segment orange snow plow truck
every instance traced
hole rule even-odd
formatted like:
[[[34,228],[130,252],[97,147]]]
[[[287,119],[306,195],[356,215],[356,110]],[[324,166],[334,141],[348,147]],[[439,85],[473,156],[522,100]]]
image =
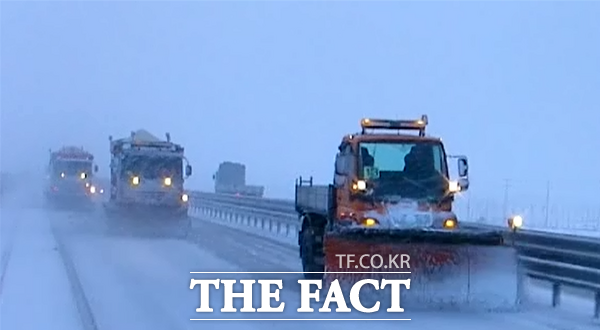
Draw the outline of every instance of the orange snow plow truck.
[[[510,231],[482,229],[462,223],[452,210],[455,195],[469,189],[468,162],[466,156],[447,156],[441,139],[425,135],[428,118],[424,114],[420,120],[395,120],[361,119],[362,132],[344,136],[336,154],[333,183],[328,185],[313,185],[312,180],[297,179],[295,193],[295,206],[302,224],[298,236],[299,250],[305,279],[324,279],[327,284],[352,284],[361,279],[410,279],[410,287],[402,292],[403,305],[415,301],[419,307],[425,304],[460,306],[464,304],[492,309],[515,306],[519,303],[520,291],[516,252],[510,243]],[[447,158],[458,160],[458,180],[450,181]]]

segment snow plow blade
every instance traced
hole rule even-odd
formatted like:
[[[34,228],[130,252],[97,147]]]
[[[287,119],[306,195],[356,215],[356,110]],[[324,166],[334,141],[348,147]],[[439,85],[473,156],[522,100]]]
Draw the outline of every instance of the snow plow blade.
[[[409,230],[395,231],[391,233],[371,232],[367,230],[354,233],[336,234],[327,234],[324,239],[325,286],[331,285],[336,279],[346,294],[351,285],[363,279],[410,279],[410,288],[401,287],[401,299],[403,308],[420,309],[445,309],[450,308],[488,310],[515,310],[520,303],[521,294],[520,275],[517,256],[515,249],[505,244],[501,233],[464,230],[445,231],[441,230]],[[384,294],[385,300],[389,300],[390,289],[376,290],[372,287],[364,286],[360,293],[361,299]]]

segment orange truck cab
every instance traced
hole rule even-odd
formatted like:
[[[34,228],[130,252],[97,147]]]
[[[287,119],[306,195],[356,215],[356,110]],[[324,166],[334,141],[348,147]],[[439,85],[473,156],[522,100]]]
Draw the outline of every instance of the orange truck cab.
[[[452,229],[457,226],[457,218],[452,212],[452,203],[456,192],[468,190],[468,162],[466,157],[458,156],[460,175],[459,181],[450,181],[446,153],[441,139],[424,135],[428,117],[424,115],[421,119],[413,121],[362,119],[361,124],[363,131],[357,135],[348,135],[343,138],[336,160],[336,168],[334,182],[336,189],[336,217],[342,226],[359,226],[394,229],[392,228],[422,227],[427,226]],[[394,221],[398,219],[381,217],[389,203],[396,203],[404,209],[413,208],[416,212],[414,221]],[[417,130],[419,135],[400,134],[400,130]],[[366,132],[370,130],[384,129],[388,132]]]
[[[361,119],[361,133],[345,135],[339,147],[335,163],[333,183],[328,185],[313,185],[312,180],[299,179],[296,183],[295,204],[302,225],[298,236],[299,252],[306,278],[322,278],[325,271],[332,270],[339,271],[336,255],[340,254],[374,252],[408,251],[417,246],[422,250],[436,250],[438,245],[443,245],[445,250],[449,245],[462,243],[492,245],[502,245],[502,233],[461,228],[459,220],[452,210],[454,195],[469,188],[467,156],[448,156],[441,139],[425,135],[428,118],[424,114],[419,120],[406,120]],[[450,180],[448,165],[449,157],[458,161],[458,178],[454,181]]]

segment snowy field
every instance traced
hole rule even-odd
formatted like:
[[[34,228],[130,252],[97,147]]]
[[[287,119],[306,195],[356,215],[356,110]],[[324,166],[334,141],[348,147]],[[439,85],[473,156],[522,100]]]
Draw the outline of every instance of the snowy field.
[[[210,306],[216,309],[214,314],[195,313],[199,303],[198,289],[189,290],[190,278],[214,277],[219,275],[193,274],[189,272],[260,271],[300,271],[296,248],[289,244],[238,228],[233,228],[203,219],[196,219],[193,233],[185,239],[142,235],[138,232],[126,232],[118,235],[108,231],[102,214],[49,210],[30,202],[25,204],[14,202],[1,205],[2,253],[0,292],[0,327],[5,330],[50,329],[62,330],[81,329],[168,330],[185,329],[261,329],[282,328],[347,329],[370,327],[377,329],[458,329],[462,330],[499,329],[525,330],[534,329],[571,330],[598,329],[599,324],[591,319],[592,301],[575,296],[564,300],[564,308],[554,309],[548,308],[549,292],[538,285],[530,287],[534,298],[522,312],[482,313],[450,311],[440,312],[429,311],[407,312],[401,316],[412,321],[305,321],[311,317],[340,319],[354,317],[366,318],[360,315],[325,314],[309,315],[296,313],[300,296],[296,288],[282,291],[281,298],[288,305],[284,314],[221,314],[218,309],[222,306],[222,296],[212,293]],[[294,285],[300,274],[290,274],[283,277],[285,287]],[[275,318],[302,319],[294,321],[255,320],[261,318]],[[220,321],[190,321],[207,318],[227,319]],[[244,321],[239,318],[251,318],[255,321]],[[389,315],[374,316],[389,319]]]

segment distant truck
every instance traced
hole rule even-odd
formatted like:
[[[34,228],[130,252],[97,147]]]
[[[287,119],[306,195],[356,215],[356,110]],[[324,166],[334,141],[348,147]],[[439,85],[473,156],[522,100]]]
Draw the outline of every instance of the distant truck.
[[[46,180],[44,190],[47,202],[65,204],[72,206],[81,206],[90,205],[93,200],[93,195],[97,193],[94,184],[94,173],[98,171],[98,166],[94,164],[94,156],[82,147],[65,146],[55,151],[50,150],[50,155],[46,170]]]
[[[188,207],[188,196],[184,189],[184,180],[192,174],[192,169],[184,155],[184,149],[181,145],[171,142],[170,133],[166,133],[166,140],[161,140],[145,130],[132,131],[129,137],[118,139],[109,138],[111,155],[109,200],[106,205],[109,212],[113,211],[122,215],[139,215],[144,217],[157,216],[164,219],[187,219]]]
[[[213,175],[213,179],[215,182],[215,193],[243,196],[263,197],[264,191],[264,186],[246,185],[246,168],[244,164],[226,161],[220,164],[217,172]]]

